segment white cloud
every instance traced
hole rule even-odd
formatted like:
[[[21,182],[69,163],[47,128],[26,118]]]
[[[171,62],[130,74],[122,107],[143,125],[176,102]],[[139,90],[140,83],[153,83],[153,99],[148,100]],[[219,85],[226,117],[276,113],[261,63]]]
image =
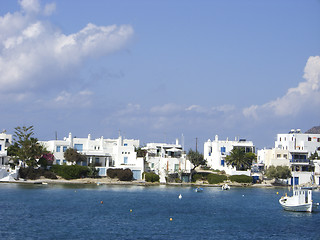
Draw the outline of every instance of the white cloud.
[[[79,108],[91,106],[92,101],[90,97],[90,96],[94,94],[92,92],[88,90],[84,90],[74,94],[66,91],[59,92],[61,93],[51,102],[51,106],[61,108],[61,107],[74,108]]]
[[[319,89],[320,79],[320,56],[311,56],[308,60],[305,67],[304,72],[304,76],[305,81],[300,82],[298,86],[294,88],[290,88],[285,95],[281,97],[266,103],[262,105],[253,105],[243,110],[243,114],[247,117],[252,117],[256,119],[267,116],[273,115],[282,117],[289,116],[295,116],[304,111],[305,110],[312,110],[316,111],[320,106],[320,93]]]
[[[165,114],[170,114],[180,112],[183,110],[183,107],[173,103],[169,103],[161,106],[156,106],[151,108],[150,111],[151,113],[156,114],[163,115],[161,114],[167,115]]]
[[[0,81],[1,87],[0,92],[20,92],[35,89],[47,84],[54,80],[60,79],[72,72],[78,72],[74,69],[80,66],[86,59],[103,56],[115,51],[119,50],[126,45],[133,34],[133,29],[130,25],[115,26],[117,25],[105,26],[97,26],[90,23],[77,33],[66,35],[46,21],[39,20],[39,14],[50,15],[55,9],[55,4],[47,4],[43,9],[37,0],[21,0],[20,4],[22,8],[21,12],[9,13],[0,18]]]

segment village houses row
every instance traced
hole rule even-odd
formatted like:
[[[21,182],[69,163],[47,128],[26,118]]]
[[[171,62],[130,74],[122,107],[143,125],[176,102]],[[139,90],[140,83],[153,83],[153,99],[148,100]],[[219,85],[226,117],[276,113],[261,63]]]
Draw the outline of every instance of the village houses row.
[[[305,184],[310,182],[320,185],[320,159],[310,160],[309,157],[316,152],[320,155],[320,134],[303,133],[299,130],[292,130],[286,134],[277,134],[277,139],[273,149],[262,149],[257,151],[253,142],[245,139],[225,140],[219,140],[218,136],[215,136],[214,140],[209,140],[204,143],[203,155],[208,167],[212,169],[223,171],[227,174],[232,175],[243,175],[252,176],[254,180],[262,180],[262,171],[271,166],[288,166],[294,174],[292,178],[287,180],[288,184]],[[87,161],[80,162],[81,165],[86,166],[93,164],[99,171],[99,176],[107,176],[107,168],[120,168],[124,169],[129,168],[133,173],[133,178],[141,181],[143,172],[153,172],[159,175],[161,183],[165,183],[169,174],[178,174],[182,181],[186,182],[190,181],[190,177],[193,166],[191,162],[187,159],[186,153],[177,138],[175,143],[171,144],[165,143],[149,143],[142,148],[146,153],[146,157],[138,157],[136,149],[140,147],[140,140],[126,139],[120,136],[116,139],[106,139],[102,137],[97,139],[91,139],[90,133],[87,138],[81,138],[73,137],[71,133],[62,140],[39,141],[47,150],[53,153],[55,159],[53,164],[70,164],[64,158],[64,152],[69,148],[73,148],[86,156]],[[238,171],[233,167],[226,164],[225,159],[230,153],[231,149],[241,147],[247,152],[257,153],[257,161],[253,164],[251,169],[246,171]],[[17,170],[13,171],[8,166],[10,159],[7,155],[7,149],[12,143],[12,135],[4,132],[0,134],[0,179],[7,179],[10,174],[15,177],[17,176]]]

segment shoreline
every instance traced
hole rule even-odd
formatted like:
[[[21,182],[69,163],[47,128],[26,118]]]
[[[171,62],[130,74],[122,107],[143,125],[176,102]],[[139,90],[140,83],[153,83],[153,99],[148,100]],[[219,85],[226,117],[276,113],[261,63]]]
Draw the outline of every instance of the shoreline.
[[[157,182],[155,183],[142,181],[121,181],[108,178],[93,179],[89,178],[69,180],[61,179],[55,179],[57,180],[50,179],[44,179],[31,180],[26,180],[6,181],[1,181],[0,183],[33,184],[54,184],[52,185],[59,184],[66,184],[73,185],[71,184],[92,185],[121,185],[144,186],[161,186],[159,185],[168,186],[191,187],[199,187],[197,186],[206,187],[220,187],[224,184],[217,184],[195,183],[161,183]],[[242,187],[265,188],[285,188],[291,186],[276,186],[269,183],[250,184],[246,183],[227,183],[231,187]]]

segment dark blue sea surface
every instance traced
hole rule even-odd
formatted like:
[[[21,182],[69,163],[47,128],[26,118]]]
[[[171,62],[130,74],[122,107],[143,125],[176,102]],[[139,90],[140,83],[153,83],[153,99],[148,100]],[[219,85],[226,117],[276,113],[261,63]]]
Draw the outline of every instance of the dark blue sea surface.
[[[204,192],[196,193],[192,187],[154,186],[150,187],[140,186],[74,185],[43,185],[9,184],[1,183],[0,188],[0,239],[143,239],[302,239],[320,239],[320,212],[308,213],[298,213],[283,211],[277,200],[289,189],[279,188],[268,189],[252,188],[233,188],[229,191],[223,191],[219,188],[204,188]],[[313,191],[313,198],[315,202],[320,202],[320,191]],[[182,194],[182,200],[177,197]]]

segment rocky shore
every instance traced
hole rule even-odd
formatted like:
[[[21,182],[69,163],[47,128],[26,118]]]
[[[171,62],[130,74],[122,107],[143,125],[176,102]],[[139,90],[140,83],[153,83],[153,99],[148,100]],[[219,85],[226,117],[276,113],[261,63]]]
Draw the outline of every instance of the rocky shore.
[[[142,180],[128,181],[120,181],[116,179],[112,179],[108,177],[104,177],[102,178],[84,178],[80,179],[66,180],[62,178],[56,179],[50,179],[42,178],[35,180],[27,180],[21,179],[14,181],[6,181],[1,183],[10,183],[33,184],[45,184],[43,185],[50,184],[84,184],[105,185],[126,185],[149,186],[165,185],[172,186],[186,186],[217,187],[221,187],[223,184],[209,184],[201,182],[191,183],[166,183],[166,184],[146,182]],[[266,183],[251,184],[245,183],[228,183],[229,186],[234,187],[250,187],[267,188],[280,187],[278,186],[273,186],[270,181]]]

